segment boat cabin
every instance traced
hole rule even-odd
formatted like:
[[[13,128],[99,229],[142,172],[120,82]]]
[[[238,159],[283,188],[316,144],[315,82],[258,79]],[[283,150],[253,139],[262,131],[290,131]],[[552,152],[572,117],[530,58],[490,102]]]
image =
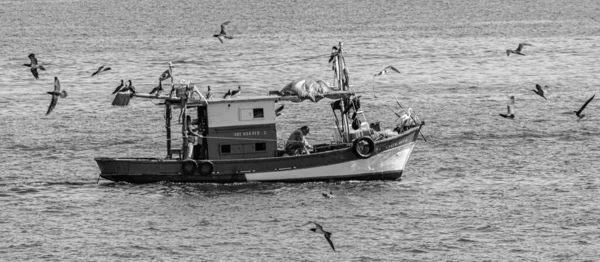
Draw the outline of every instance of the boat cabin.
[[[187,102],[185,112],[192,117],[192,125],[203,137],[194,148],[192,159],[245,159],[271,157],[277,156],[276,108],[279,97],[269,96],[262,97],[218,99],[213,98],[209,100],[191,100]],[[175,107],[181,108],[180,104],[174,104]]]

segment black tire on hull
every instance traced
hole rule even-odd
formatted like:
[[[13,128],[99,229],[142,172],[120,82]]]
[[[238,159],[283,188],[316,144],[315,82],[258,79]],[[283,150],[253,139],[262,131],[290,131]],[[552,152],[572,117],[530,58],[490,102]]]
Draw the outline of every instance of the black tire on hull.
[[[354,141],[352,148],[353,153],[359,157],[365,159],[370,157],[374,154],[375,148],[375,144],[373,140],[369,137],[360,137]]]
[[[210,161],[205,161],[201,163],[199,168],[200,174],[204,176],[208,176],[212,174],[214,170],[214,164]]]
[[[198,168],[198,164],[194,160],[186,159],[188,160],[184,160],[181,165],[181,170],[184,175],[194,175],[196,172]]]

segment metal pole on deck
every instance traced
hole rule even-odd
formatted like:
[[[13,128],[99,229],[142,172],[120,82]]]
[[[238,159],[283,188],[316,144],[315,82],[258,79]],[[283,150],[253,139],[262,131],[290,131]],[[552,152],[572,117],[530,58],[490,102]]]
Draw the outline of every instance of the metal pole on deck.
[[[338,79],[338,83],[342,91],[347,91],[347,88],[345,87],[342,74],[343,74],[343,70],[342,67],[344,66],[343,61],[343,43],[339,41],[339,45],[338,56],[336,60],[337,65],[336,72],[337,70]],[[342,116],[341,114],[342,122],[342,126],[344,134],[344,141],[346,142],[350,142],[349,126],[348,121],[347,115],[343,113],[344,107],[345,109],[344,99],[340,99],[340,105],[342,110]]]
[[[188,147],[187,145],[188,141],[187,126],[187,97],[183,96],[181,100],[182,120],[182,128],[183,146],[182,144],[183,159],[187,159],[188,153]]]
[[[172,158],[171,147],[171,116],[172,118],[171,111],[171,106],[170,102],[166,101],[165,102],[165,111],[166,109],[165,116],[166,125],[167,139],[167,158],[170,159]]]

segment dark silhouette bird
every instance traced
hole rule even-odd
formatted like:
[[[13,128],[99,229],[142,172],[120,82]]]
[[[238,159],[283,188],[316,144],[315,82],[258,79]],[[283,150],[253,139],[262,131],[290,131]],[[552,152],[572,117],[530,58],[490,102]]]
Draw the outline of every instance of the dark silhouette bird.
[[[122,92],[129,91],[133,94],[132,95],[136,93],[136,91],[133,85],[132,86],[132,81],[130,80],[128,80],[127,88],[123,90],[122,91]]]
[[[282,105],[275,109],[276,116],[280,116],[282,114],[281,112],[284,108],[284,107],[283,103]]]
[[[160,92],[163,91],[162,82],[172,77],[170,70],[165,70],[159,77],[159,82],[158,86],[152,89],[149,93],[150,94],[156,93],[158,96]]]
[[[337,46],[333,46],[332,48],[330,57],[328,63],[331,63],[338,54],[338,48]]]
[[[526,55],[521,52],[524,46],[532,46],[531,44],[525,43],[520,43],[517,48],[518,49],[513,50],[509,49],[506,50],[507,57],[508,56],[512,53],[525,56],[523,55]]]
[[[54,82],[54,91],[50,92],[46,92],[51,95],[52,95],[51,103],[50,104],[47,111],[46,115],[50,114],[55,107],[57,103],[59,97],[64,98],[68,97],[67,96],[67,92],[63,90],[62,92],[61,89],[60,83],[57,77],[55,77]]]
[[[322,193],[323,196],[327,198],[333,198],[335,197],[332,191],[328,192],[330,193]]]
[[[573,111],[579,119],[583,119],[581,118],[585,117],[585,114],[582,114],[583,111],[590,102],[594,99],[595,95],[595,93],[591,98],[587,100],[581,108],[577,111]]]
[[[531,91],[533,91],[533,92],[546,99],[547,100],[546,96],[545,98],[545,93],[547,93],[547,91],[544,91],[540,85],[538,84],[536,84],[536,89]]]
[[[170,78],[172,78],[172,76],[170,70],[165,70],[159,77],[159,82],[165,81],[166,80]]]
[[[223,98],[234,97],[240,93],[241,91],[241,85],[240,87],[239,85],[237,90],[233,90],[233,92],[230,88],[228,91],[224,96]]]
[[[230,22],[231,21],[227,21],[221,24],[221,30],[219,34],[216,34],[212,36],[218,38],[218,40],[222,43],[224,43],[224,38],[231,39],[233,39],[233,37],[227,35],[226,31],[226,27]]]
[[[37,60],[35,56],[36,55],[32,53],[28,56],[30,59],[30,64],[24,64],[24,66],[26,66],[30,67],[30,70],[35,78],[38,79],[39,79],[39,77],[37,69],[44,70],[44,71],[46,70],[43,66],[39,65]]]
[[[111,68],[110,67],[106,67],[103,65],[99,67],[91,76],[92,77],[96,75],[106,71],[111,70]]]
[[[162,84],[162,83],[160,80],[158,86],[152,89],[149,93],[150,94],[156,93],[158,96],[161,91],[163,91]]]
[[[333,250],[335,251],[335,247],[330,238],[332,234],[329,232],[323,230],[322,226],[315,222],[309,221],[302,226],[304,226],[312,223],[313,224],[315,225],[315,228],[311,228],[310,230],[316,233],[323,234],[325,238],[328,242]]]
[[[124,86],[124,82],[122,78],[121,81],[120,85],[116,87],[116,88],[112,93],[113,95],[120,91]]]
[[[513,106],[515,102],[515,100],[514,96],[511,96],[509,100],[509,102],[507,106],[507,114],[500,114],[502,117],[510,119],[514,119],[515,116],[514,115]]]
[[[207,98],[205,99],[209,99],[213,97],[213,94],[210,87],[211,86],[207,86],[207,92],[205,97]]]
[[[388,72],[389,74],[389,70],[394,71],[392,72],[400,73],[400,71],[396,69],[396,68],[392,66],[388,66],[378,73],[374,75],[374,77],[387,74]]]

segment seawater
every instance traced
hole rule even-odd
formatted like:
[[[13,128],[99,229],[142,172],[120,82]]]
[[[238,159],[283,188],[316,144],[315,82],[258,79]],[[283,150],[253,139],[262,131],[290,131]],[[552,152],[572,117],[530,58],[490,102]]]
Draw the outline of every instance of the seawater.
[[[572,112],[599,91],[600,77],[600,1],[446,1],[442,0],[370,1],[176,1],[0,0],[0,142],[0,261],[515,261],[596,261],[600,255],[598,160],[600,156],[600,106],[596,99],[587,106],[585,119],[578,122]],[[157,78],[173,61],[176,80],[184,79],[204,90],[209,85],[217,95],[242,85],[242,95],[263,95],[303,76],[332,81],[328,58],[331,47],[343,41],[352,84],[361,97],[368,119],[393,125],[397,101],[426,121],[423,132],[428,142],[419,139],[401,181],[286,184],[164,184],[136,185],[97,180],[99,172],[93,157],[165,157],[166,146],[162,107],[135,97],[128,107],[111,107],[111,93],[121,79],[131,79],[138,91],[147,92],[157,85]],[[285,139],[293,129],[309,123],[312,143],[328,142],[333,122],[328,103],[287,104],[279,126],[279,139]],[[52,114],[45,116],[55,75],[70,96],[60,99]],[[337,252],[332,251],[323,237],[300,225],[315,220],[331,233]],[[25,66],[28,54],[33,52],[46,69],[36,81]],[[227,19],[233,39],[221,44],[212,36]],[[515,121],[502,118],[509,96],[515,96]],[[506,56],[505,49],[515,49],[520,41],[532,44],[524,48],[525,56]],[[536,83],[550,86],[547,101],[531,92]],[[372,77],[389,64],[399,69],[402,73]],[[96,77],[89,77],[102,64],[113,69]],[[328,200],[321,193],[333,191],[336,197]]]

